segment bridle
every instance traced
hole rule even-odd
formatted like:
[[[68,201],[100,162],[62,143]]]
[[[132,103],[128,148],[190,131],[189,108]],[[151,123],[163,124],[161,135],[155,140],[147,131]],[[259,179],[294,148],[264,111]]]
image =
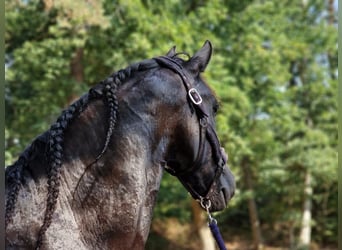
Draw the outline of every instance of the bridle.
[[[166,165],[165,170],[179,179],[183,185],[187,188],[194,199],[198,200],[203,208],[208,210],[211,206],[210,195],[214,192],[214,188],[223,171],[226,161],[223,156],[217,135],[214,129],[208,121],[209,115],[207,109],[204,105],[201,96],[193,84],[194,80],[183,67],[181,64],[171,57],[161,56],[153,59],[161,66],[169,69],[178,74],[181,78],[188,95],[187,99],[190,106],[194,108],[196,112],[200,127],[200,136],[198,153],[196,158],[191,167],[182,171],[176,171]],[[212,149],[212,155],[217,167],[212,181],[205,195],[201,195],[182,179],[186,176],[190,175],[199,170],[201,164],[205,146],[205,138],[207,139]]]

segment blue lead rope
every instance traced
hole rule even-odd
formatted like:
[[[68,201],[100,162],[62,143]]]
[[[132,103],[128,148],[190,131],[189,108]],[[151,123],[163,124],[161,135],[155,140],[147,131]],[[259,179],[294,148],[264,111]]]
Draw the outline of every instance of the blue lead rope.
[[[212,234],[215,239],[218,246],[220,250],[227,250],[226,245],[225,247],[224,241],[221,234],[219,229],[217,225],[217,221],[214,219],[209,215],[210,220],[209,224],[208,224]]]
[[[209,221],[208,225],[215,240],[220,250],[227,250],[223,239],[219,229],[217,225],[217,223],[216,219],[213,218],[210,213],[209,210],[211,206],[211,201],[202,198],[200,201],[199,200],[201,206],[206,210],[208,215]]]

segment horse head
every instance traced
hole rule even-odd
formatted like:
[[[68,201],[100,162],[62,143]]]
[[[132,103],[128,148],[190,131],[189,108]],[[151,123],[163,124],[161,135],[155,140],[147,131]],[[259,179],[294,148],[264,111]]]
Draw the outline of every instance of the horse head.
[[[190,193],[194,199],[198,200],[203,208],[212,211],[218,211],[224,209],[234,194],[235,186],[234,178],[230,170],[227,166],[227,162],[228,156],[221,147],[215,131],[215,117],[218,107],[218,102],[213,92],[203,80],[199,74],[204,71],[209,62],[212,52],[212,46],[208,40],[202,48],[187,61],[181,60],[177,55],[174,47],[169,51],[165,57],[154,58],[162,67],[165,74],[173,75],[168,82],[168,93],[164,94],[164,101],[168,102],[168,106],[174,107],[174,114],[164,118],[167,124],[163,123],[162,130],[171,130],[170,142],[165,153],[165,160],[164,164],[166,171],[177,177],[184,186]]]

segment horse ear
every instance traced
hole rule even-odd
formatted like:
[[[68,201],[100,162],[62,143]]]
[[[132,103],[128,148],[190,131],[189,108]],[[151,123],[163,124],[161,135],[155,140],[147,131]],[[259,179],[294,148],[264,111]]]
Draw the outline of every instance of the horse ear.
[[[169,57],[173,57],[176,53],[176,46],[174,46],[167,52],[166,56]]]
[[[207,66],[210,60],[212,53],[212,47],[211,42],[207,40],[201,49],[195,53],[193,57],[191,57],[187,64],[188,69],[195,72],[203,72]]]

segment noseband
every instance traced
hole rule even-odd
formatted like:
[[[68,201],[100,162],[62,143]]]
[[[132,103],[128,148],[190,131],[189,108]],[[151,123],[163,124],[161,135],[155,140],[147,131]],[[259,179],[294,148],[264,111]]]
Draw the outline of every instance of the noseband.
[[[219,141],[216,132],[209,122],[209,114],[206,107],[203,105],[202,98],[193,83],[193,79],[182,66],[181,64],[172,58],[164,56],[159,56],[161,57],[154,58],[160,66],[167,68],[178,74],[181,78],[188,95],[187,99],[189,104],[196,112],[199,121],[200,129],[199,149],[195,160],[190,168],[182,171],[175,171],[171,168],[165,167],[166,171],[175,176],[180,180],[185,187],[187,187],[194,199],[198,200],[203,208],[208,209],[211,204],[209,197],[214,191],[215,184],[221,175],[226,162],[225,158],[223,157]],[[211,146],[212,150],[212,156],[217,167],[216,168],[214,177],[205,195],[201,195],[186,182],[181,178],[192,174],[201,168],[205,144],[204,138],[206,138]]]

